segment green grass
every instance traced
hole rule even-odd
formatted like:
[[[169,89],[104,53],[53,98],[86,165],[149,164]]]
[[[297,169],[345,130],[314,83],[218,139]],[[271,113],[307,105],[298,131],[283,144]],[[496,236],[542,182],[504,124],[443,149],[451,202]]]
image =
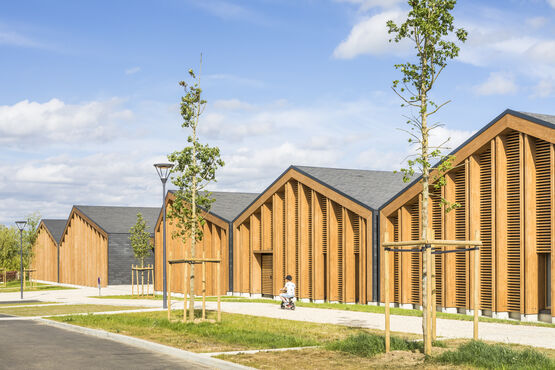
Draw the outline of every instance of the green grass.
[[[41,301],[39,302],[20,302],[4,303],[0,302],[0,309],[5,306],[11,306],[30,305],[36,305],[53,304],[58,302],[51,302]]]
[[[103,312],[114,311],[128,310],[144,308],[145,307],[124,306],[102,305],[66,305],[46,306],[42,306],[38,306],[26,307],[0,308],[0,314],[4,314],[16,316],[42,316],[57,315],[81,313]]]
[[[167,312],[151,312],[109,315],[97,315],[57,317],[52,319],[72,324],[100,329],[141,338],[187,350],[198,352],[211,352],[256,349],[299,347],[321,345],[334,340],[343,339],[352,334],[367,330],[336,325],[312,323],[236,314],[222,313],[222,322],[186,323],[181,322],[182,310],[173,310],[172,315],[172,321],[167,321]],[[208,319],[215,319],[215,312],[208,310]],[[196,316],[200,317],[200,310],[196,310]]]
[[[162,300],[163,296],[162,295],[148,296],[129,295],[131,294],[127,295],[119,295],[97,296],[91,296],[88,298],[109,299],[136,299],[155,300]],[[171,300],[174,301],[182,301],[183,299],[184,298],[180,298],[172,297]]]
[[[24,291],[34,291],[55,290],[59,290],[76,289],[71,287],[66,287],[41,283],[35,283],[34,287],[29,286],[31,285],[27,281],[27,285]],[[5,293],[16,292],[20,291],[20,281],[9,281],[6,288],[3,284],[0,284],[0,293]]]
[[[517,350],[511,348],[505,345],[495,344],[488,344],[478,341],[472,341],[462,345],[455,350],[446,352],[432,359],[431,362],[458,365],[468,365],[480,368],[495,369],[555,369],[555,361],[549,358],[545,355],[533,349]]]
[[[381,353],[385,353],[385,336],[366,333],[359,333],[345,339],[332,342],[326,345],[326,349],[348,353],[360,357],[372,357]],[[422,343],[399,338],[392,335],[391,340],[391,350],[416,351],[420,351],[422,348]]]

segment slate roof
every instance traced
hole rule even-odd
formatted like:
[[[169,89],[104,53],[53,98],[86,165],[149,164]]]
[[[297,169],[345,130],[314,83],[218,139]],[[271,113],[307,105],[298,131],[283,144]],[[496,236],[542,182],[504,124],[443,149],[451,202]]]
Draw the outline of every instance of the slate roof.
[[[147,225],[147,231],[153,234],[157,218],[160,212],[160,207],[128,207],[106,206],[87,206],[77,205],[73,207],[81,212],[108,234],[128,234],[131,227],[136,224],[137,217],[137,213],[141,213]]]
[[[67,220],[63,219],[43,219],[42,222],[47,229],[55,240],[58,245],[60,243],[63,232],[64,231]]]
[[[230,222],[236,218],[246,207],[258,197],[259,193],[231,192],[225,192],[211,191],[211,195],[215,200],[210,209],[210,213],[228,222]],[[171,193],[175,193],[175,190],[170,190]]]
[[[402,174],[388,171],[364,170],[301,166],[292,165],[291,167],[304,174],[365,206],[376,210],[393,196],[406,187],[406,185],[402,180]]]
[[[534,121],[539,120],[549,124],[552,125],[552,128],[555,128],[555,115],[550,115],[534,113],[524,112],[517,112],[524,116],[530,117],[532,121]],[[527,117],[522,117],[525,118]]]

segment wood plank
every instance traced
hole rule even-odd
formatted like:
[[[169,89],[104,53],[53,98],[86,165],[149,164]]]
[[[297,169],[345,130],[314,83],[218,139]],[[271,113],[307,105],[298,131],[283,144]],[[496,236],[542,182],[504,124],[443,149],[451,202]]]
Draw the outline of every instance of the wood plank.
[[[495,179],[496,187],[495,192],[496,216],[495,220],[496,226],[495,240],[496,248],[496,308],[497,312],[507,312],[507,267],[506,263],[507,257],[507,249],[506,251],[507,240],[507,163],[505,151],[506,143],[506,138],[497,136],[495,139],[496,145],[496,151],[495,155],[496,163]]]
[[[536,170],[535,157],[536,153],[535,140],[526,134],[524,138],[524,197],[524,265],[524,275],[522,281],[532,282],[538,279],[538,259],[536,247]],[[538,284],[528,284],[523,290],[524,314],[538,314]]]

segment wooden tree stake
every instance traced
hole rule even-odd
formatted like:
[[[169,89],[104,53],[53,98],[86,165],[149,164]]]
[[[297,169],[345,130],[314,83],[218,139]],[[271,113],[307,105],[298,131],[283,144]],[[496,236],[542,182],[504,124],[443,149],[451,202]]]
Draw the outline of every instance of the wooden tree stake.
[[[385,351],[387,354],[390,350],[390,298],[389,275],[389,253],[385,248],[384,251],[384,286],[385,320]],[[384,239],[387,242],[389,238],[388,232],[385,232]]]
[[[479,297],[479,290],[477,284],[478,284],[479,266],[479,249],[473,251],[474,253],[474,268],[473,266],[474,271],[473,276],[474,302],[474,327],[473,334],[474,340],[478,340],[478,326],[479,318],[478,314],[479,304],[478,305]],[[479,240],[479,231],[476,231],[475,236],[475,240]]]
[[[186,319],[187,313],[187,298],[189,279],[188,280],[189,274],[188,270],[189,264],[185,262],[184,267],[184,288],[183,292],[184,298],[183,319],[183,322],[186,322],[187,318]],[[194,294],[192,291],[190,294]]]

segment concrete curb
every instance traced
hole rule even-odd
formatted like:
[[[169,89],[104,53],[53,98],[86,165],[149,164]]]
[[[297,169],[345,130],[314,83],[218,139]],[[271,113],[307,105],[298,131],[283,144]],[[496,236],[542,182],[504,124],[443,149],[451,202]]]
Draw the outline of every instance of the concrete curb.
[[[102,330],[78,326],[40,318],[35,318],[34,321],[66,330],[101,338],[112,340],[124,344],[170,356],[192,362],[201,366],[206,367],[220,369],[252,369],[248,367],[214,358],[164,345],[137,338],[109,332]]]

